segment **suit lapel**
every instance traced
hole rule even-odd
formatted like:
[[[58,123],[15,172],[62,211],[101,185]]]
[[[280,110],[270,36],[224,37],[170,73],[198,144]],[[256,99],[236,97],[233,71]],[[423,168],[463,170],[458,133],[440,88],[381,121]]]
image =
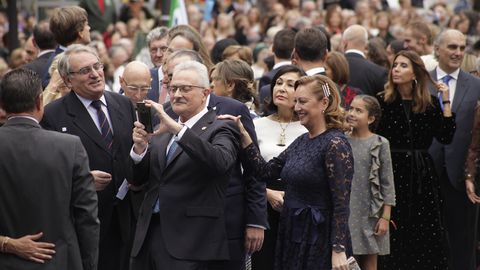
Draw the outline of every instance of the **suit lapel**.
[[[73,91],[65,98],[65,104],[67,109],[67,113],[73,118],[73,122],[80,130],[84,132],[86,136],[90,138],[93,141],[101,148],[110,154],[110,151],[106,147],[105,143],[102,138],[101,134],[90,115],[84,106],[81,102],[77,97]]]
[[[468,90],[469,82],[468,84],[469,79],[467,75],[466,77],[462,70],[460,70],[458,77],[458,78],[455,91],[454,96],[452,107],[452,112],[456,112],[462,101],[465,96],[465,95]]]
[[[194,125],[190,130],[198,136],[201,136],[208,128],[209,125],[215,120],[216,116],[215,110],[211,110],[206,114],[198,121]],[[183,151],[182,147],[178,146],[173,154],[172,158],[170,159],[166,165],[165,169],[168,169],[168,167]],[[165,153],[162,154],[165,156]]]
[[[116,100],[112,97],[111,93],[105,91],[104,95],[106,100],[107,106],[108,111],[112,125],[113,135],[113,146],[112,153],[115,153],[115,151],[120,145],[120,143],[115,139],[116,133],[117,132],[124,129],[121,128],[124,122],[123,119],[123,115],[120,109],[120,106]],[[117,136],[117,138],[119,137],[121,136]]]

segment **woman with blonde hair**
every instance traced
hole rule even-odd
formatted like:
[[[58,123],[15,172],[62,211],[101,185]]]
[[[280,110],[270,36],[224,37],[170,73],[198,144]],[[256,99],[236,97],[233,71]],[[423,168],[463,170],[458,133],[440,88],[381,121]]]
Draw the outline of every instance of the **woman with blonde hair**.
[[[43,105],[45,106],[51,102],[64,96],[70,92],[70,88],[67,87],[64,82],[59,73],[57,68],[59,59],[63,56],[63,52],[54,57],[51,65],[48,70],[51,79],[50,80],[43,93]]]
[[[330,270],[347,269],[347,257],[351,248],[348,223],[350,188],[353,175],[353,157],[349,143],[343,132],[345,117],[345,112],[340,106],[340,97],[334,83],[326,76],[317,75],[301,77],[295,84],[295,109],[301,124],[307,128],[308,132],[300,136],[285,150],[278,156],[266,162],[239,121],[239,117],[225,116],[236,121],[241,131],[243,153],[242,162],[247,172],[252,172],[258,179],[270,182],[280,179],[286,184],[284,203],[281,214],[275,256],[275,269],[311,269]]]
[[[426,262],[430,269],[447,269],[447,263],[444,248],[445,240],[440,217],[439,184],[432,158],[428,151],[434,138],[443,144],[451,143],[455,130],[455,120],[452,114],[448,86],[443,83],[437,83],[432,80],[423,62],[417,53],[403,50],[396,54],[385,89],[378,97],[383,116],[379,124],[377,133],[386,138],[390,142],[396,194],[396,206],[392,211],[392,216],[383,217],[387,219],[393,218],[398,226],[391,234],[391,243],[390,256],[384,256],[380,258],[380,269],[425,269]],[[442,102],[428,91],[427,86],[429,82],[434,84],[442,98]]]

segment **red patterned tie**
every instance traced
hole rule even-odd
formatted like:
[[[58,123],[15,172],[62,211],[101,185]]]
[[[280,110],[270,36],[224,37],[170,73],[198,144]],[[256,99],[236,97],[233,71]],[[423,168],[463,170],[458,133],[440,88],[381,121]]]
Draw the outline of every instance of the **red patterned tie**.
[[[97,0],[98,2],[98,6],[102,14],[104,14],[105,10],[105,5],[104,0]]]

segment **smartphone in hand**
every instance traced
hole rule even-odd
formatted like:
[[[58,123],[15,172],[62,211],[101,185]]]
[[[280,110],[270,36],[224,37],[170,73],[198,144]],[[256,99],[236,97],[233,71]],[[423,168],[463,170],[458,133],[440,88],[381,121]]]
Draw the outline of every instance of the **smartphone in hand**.
[[[150,108],[146,106],[144,102],[138,102],[136,103],[137,107],[136,106],[137,114],[137,120],[145,126],[145,130],[149,133],[153,133],[152,117],[151,110]]]

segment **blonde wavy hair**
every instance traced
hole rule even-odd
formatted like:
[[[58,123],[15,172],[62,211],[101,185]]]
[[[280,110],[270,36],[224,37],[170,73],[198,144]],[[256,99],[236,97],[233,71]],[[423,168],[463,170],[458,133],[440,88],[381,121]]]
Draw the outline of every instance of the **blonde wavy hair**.
[[[306,86],[317,98],[317,100],[321,100],[325,97],[324,92],[322,86],[327,85],[330,90],[330,94],[327,98],[329,102],[327,107],[324,111],[325,120],[327,129],[334,128],[342,130],[347,130],[346,120],[346,113],[344,109],[340,106],[341,99],[336,85],[331,79],[326,76],[322,75],[315,75],[313,76],[304,76],[295,82],[295,91],[300,86]]]

